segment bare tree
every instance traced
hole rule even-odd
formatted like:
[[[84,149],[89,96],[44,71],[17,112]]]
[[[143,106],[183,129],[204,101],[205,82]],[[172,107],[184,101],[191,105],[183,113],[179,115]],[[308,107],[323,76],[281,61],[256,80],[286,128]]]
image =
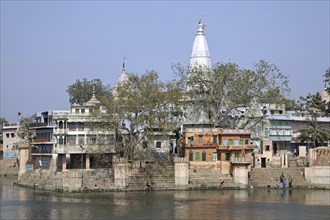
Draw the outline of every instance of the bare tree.
[[[174,66],[174,70],[178,74],[184,85],[182,86],[186,91],[186,103],[198,111],[196,115],[200,115],[202,111],[207,114],[210,124],[222,127],[237,127],[241,119],[233,117],[235,112],[239,112],[243,109],[249,111],[249,117],[258,116],[254,113],[261,114],[255,111],[256,104],[267,103],[279,103],[284,100],[285,96],[290,91],[288,87],[288,78],[282,74],[274,64],[270,64],[263,60],[256,64],[254,70],[242,69],[236,64],[232,63],[219,63],[212,69],[206,69],[202,67],[198,67],[191,69],[186,69],[179,65]]]
[[[175,130],[180,116],[179,100],[181,96],[180,84],[175,81],[167,82],[163,82],[159,81],[157,72],[153,71],[149,71],[141,76],[134,74],[129,74],[128,81],[118,86],[114,99],[110,100],[106,103],[107,115],[107,121],[111,123],[116,132],[117,152],[131,160],[138,159],[147,155],[148,150],[148,145],[152,142],[152,138],[156,135],[166,135],[170,132]]]

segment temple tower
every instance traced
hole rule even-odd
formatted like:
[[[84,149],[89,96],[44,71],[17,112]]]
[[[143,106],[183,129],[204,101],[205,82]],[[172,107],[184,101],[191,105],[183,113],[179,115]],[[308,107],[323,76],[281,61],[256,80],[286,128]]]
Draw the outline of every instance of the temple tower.
[[[189,67],[191,68],[198,67],[202,67],[211,68],[211,65],[210,54],[208,46],[204,32],[205,28],[205,24],[203,24],[200,19],[197,28],[197,30],[194,41],[192,51],[190,58]]]

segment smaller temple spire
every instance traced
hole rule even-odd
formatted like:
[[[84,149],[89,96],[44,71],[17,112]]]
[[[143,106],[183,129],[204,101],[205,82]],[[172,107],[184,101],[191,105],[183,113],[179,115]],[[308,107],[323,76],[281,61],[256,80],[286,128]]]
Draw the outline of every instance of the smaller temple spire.
[[[97,99],[95,94],[96,92],[95,85],[93,85],[92,90],[92,96],[90,100],[83,105],[89,106],[93,106],[101,104],[99,100]]]
[[[95,97],[95,85],[93,85],[92,92],[92,93]]]
[[[118,80],[115,85],[113,92],[113,95],[116,96],[117,92],[117,88],[121,85],[122,85],[128,81],[128,77],[126,73],[125,66],[125,59],[127,59],[127,57],[124,57],[123,60],[122,71],[120,76]]]
[[[120,83],[118,84],[126,82],[128,79],[128,77],[126,73],[125,64],[125,59],[126,59],[128,58],[124,56],[123,59],[122,71],[118,81],[117,80],[117,84]]]

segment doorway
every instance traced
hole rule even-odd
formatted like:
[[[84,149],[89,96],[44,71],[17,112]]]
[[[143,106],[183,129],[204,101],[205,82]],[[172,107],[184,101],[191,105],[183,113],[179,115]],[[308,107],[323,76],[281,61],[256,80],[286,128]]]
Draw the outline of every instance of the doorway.
[[[266,158],[262,157],[264,158],[261,158],[261,168],[266,168]]]

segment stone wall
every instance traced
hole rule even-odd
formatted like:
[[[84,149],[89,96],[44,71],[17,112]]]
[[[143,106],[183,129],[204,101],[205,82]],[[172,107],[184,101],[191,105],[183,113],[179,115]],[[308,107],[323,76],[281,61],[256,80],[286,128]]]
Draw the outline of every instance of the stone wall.
[[[183,158],[177,157],[178,158],[174,158],[175,168],[175,186],[184,186],[188,185],[189,177],[189,166],[187,158]]]
[[[318,184],[330,186],[330,166],[322,166],[318,167],[317,166],[313,167],[306,167],[305,170],[305,179],[309,181],[310,183],[314,184]]]

